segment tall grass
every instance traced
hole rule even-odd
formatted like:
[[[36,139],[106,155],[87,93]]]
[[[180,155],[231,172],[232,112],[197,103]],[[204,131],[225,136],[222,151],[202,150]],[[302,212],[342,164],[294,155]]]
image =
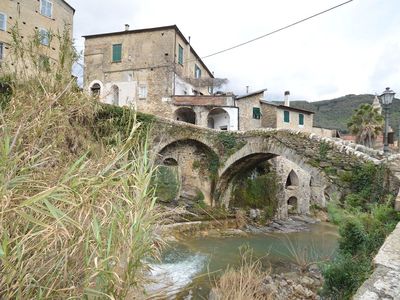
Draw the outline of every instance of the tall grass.
[[[78,91],[70,74],[72,64],[76,58],[67,30],[51,39],[60,43],[60,59],[45,68],[37,63],[41,48],[35,40],[25,44],[18,38],[17,31],[13,31],[14,41],[12,47],[15,64],[1,67],[1,78],[8,77],[13,93],[9,101],[0,112],[0,299],[40,299],[91,298],[119,299],[140,297],[145,279],[146,266],[145,258],[157,257],[162,243],[155,234],[156,225],[160,215],[155,205],[155,198],[151,182],[154,171],[152,154],[149,150],[146,136],[137,134],[141,125],[133,119],[126,138],[111,146],[96,138],[95,114],[101,109],[95,100]]]
[[[245,248],[241,253],[241,262],[240,266],[236,268],[230,267],[223,273],[216,283],[211,292],[213,299],[218,300],[265,300],[272,299],[270,295],[266,291],[264,281],[269,272],[262,271],[262,265],[260,261],[253,258],[252,250]]]

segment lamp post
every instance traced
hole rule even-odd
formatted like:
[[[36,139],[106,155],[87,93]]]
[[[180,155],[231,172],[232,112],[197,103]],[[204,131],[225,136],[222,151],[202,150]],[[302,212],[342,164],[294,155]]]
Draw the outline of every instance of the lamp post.
[[[380,102],[381,102],[384,113],[385,122],[384,133],[384,146],[383,150],[385,155],[387,155],[389,151],[388,142],[388,137],[389,119],[389,115],[390,107],[394,97],[395,93],[388,87],[387,87],[380,97]]]

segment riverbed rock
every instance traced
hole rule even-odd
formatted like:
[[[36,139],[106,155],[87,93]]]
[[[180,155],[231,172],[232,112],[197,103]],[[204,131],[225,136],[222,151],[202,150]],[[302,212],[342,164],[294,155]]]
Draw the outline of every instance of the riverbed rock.
[[[264,285],[265,289],[264,293],[270,295],[271,299],[280,300],[306,300],[316,300],[320,299],[317,293],[319,286],[316,286],[314,281],[308,276],[303,276],[298,273],[294,274],[290,273],[277,275],[266,276]]]

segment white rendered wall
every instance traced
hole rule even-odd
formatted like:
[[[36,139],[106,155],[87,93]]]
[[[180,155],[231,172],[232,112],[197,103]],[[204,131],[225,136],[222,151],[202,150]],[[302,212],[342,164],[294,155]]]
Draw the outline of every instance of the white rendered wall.
[[[234,107],[220,107],[225,110],[227,114],[223,113],[215,115],[210,116],[208,116],[213,118],[214,120],[214,128],[216,129],[220,129],[221,125],[222,126],[228,125],[227,126],[228,131],[237,131],[238,129],[238,108]]]
[[[113,104],[113,93],[112,88],[115,84],[119,89],[119,98],[118,105],[121,106],[130,106],[134,105],[136,90],[137,83],[134,81],[130,81],[132,82],[114,82],[106,83],[104,88],[104,92],[102,93],[102,97],[105,101],[104,102],[109,104]]]
[[[194,95],[193,92],[194,87],[175,74],[175,95]]]

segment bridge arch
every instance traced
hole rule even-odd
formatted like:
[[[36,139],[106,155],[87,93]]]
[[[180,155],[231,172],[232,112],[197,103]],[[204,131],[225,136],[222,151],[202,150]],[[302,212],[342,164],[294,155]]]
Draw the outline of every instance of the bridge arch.
[[[164,145],[158,153],[157,163],[159,164],[175,166],[179,168],[179,173],[181,185],[178,198],[186,203],[189,201],[204,201],[206,204],[211,205],[213,192],[215,184],[214,180],[215,176],[213,176],[210,165],[217,156],[213,149],[203,142],[193,139],[180,139]]]
[[[282,187],[279,207],[283,210],[278,214],[282,217],[287,217],[287,202],[290,197],[294,197],[297,190],[304,188],[309,188],[310,177],[319,178],[322,190],[330,183],[323,173],[318,169],[306,163],[304,159],[294,150],[288,147],[270,139],[259,137],[251,140],[243,147],[227,159],[225,163],[219,171],[219,180],[216,188],[216,192],[214,197],[215,205],[229,206],[229,202],[231,197],[232,184],[232,180],[236,175],[244,170],[249,169],[266,160],[282,158],[292,163],[299,169],[308,174],[308,178],[300,178],[293,169],[288,171],[287,175],[282,175]],[[298,198],[298,211],[305,214],[309,208],[309,204],[302,204]],[[288,180],[293,189],[285,189]],[[321,197],[320,192],[315,198]]]

